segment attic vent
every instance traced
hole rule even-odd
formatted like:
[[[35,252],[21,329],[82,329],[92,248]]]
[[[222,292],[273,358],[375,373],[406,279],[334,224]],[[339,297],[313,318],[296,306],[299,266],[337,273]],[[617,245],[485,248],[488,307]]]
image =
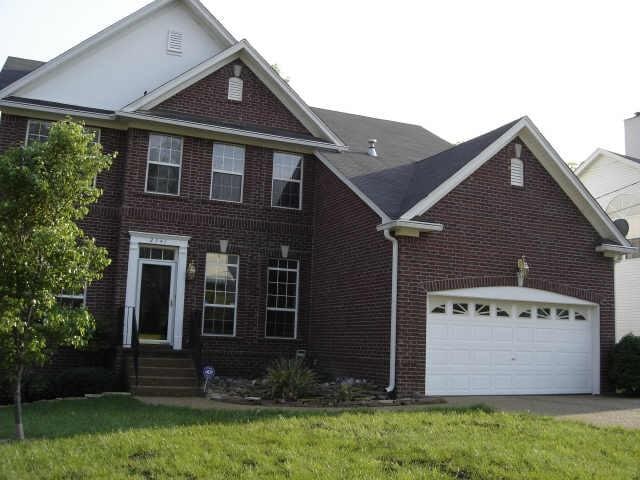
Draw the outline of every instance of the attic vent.
[[[243,81],[240,76],[242,69],[242,65],[234,65],[233,69],[234,73],[234,77],[229,78],[228,85],[228,99],[234,101],[242,101],[243,95]]]
[[[368,150],[367,152],[369,156],[376,157],[378,156],[376,147],[377,143],[377,139],[369,139],[368,141],[369,147],[368,145]]]
[[[167,53],[174,55],[182,55],[183,49],[183,33],[176,31],[171,30],[168,32],[167,43]]]
[[[524,175],[523,164],[522,160],[514,157],[511,161],[510,174],[511,172],[511,185],[521,187],[524,185]]]

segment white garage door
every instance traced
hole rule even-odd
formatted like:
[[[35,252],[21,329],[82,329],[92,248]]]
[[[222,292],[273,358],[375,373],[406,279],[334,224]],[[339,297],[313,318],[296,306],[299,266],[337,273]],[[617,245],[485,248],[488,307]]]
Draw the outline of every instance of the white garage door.
[[[488,395],[596,393],[599,388],[593,372],[598,370],[598,359],[594,355],[595,335],[593,325],[596,314],[595,308],[588,305],[551,304],[516,301],[430,296],[427,329],[426,395]]]

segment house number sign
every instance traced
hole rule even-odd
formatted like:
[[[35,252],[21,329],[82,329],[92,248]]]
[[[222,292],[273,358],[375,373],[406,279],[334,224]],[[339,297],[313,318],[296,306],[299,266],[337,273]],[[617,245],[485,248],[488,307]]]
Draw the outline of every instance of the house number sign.
[[[206,394],[208,384],[215,376],[215,369],[211,366],[204,366],[202,370],[202,374],[205,380],[203,389]]]

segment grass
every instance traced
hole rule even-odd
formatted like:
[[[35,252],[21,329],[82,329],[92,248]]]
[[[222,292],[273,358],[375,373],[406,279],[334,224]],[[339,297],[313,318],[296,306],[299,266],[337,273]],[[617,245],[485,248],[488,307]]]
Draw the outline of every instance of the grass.
[[[521,479],[640,478],[640,432],[611,428],[606,429],[530,415],[493,413],[485,409],[434,409],[426,411],[393,411],[389,410],[337,412],[279,412],[271,410],[243,411],[199,411],[184,408],[149,406],[130,398],[103,398],[94,400],[49,402],[27,405],[25,409],[25,428],[30,440],[21,444],[12,442],[0,444],[0,479],[176,478],[181,479],[239,478],[260,479],[290,478],[295,479]],[[12,430],[12,409],[2,408],[0,412],[0,437],[10,437]]]

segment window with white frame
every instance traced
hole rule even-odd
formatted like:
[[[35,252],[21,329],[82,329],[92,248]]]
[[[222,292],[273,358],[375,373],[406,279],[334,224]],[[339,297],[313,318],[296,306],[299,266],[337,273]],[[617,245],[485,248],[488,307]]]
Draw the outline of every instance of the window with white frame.
[[[233,145],[229,144],[215,143],[213,149],[211,199],[235,202],[242,202],[243,183],[245,160],[245,150],[243,146]]]
[[[179,137],[157,134],[149,134],[149,146],[147,172],[146,189],[147,192],[173,195],[179,195],[180,180],[181,172],[182,149],[183,139]]]
[[[26,142],[27,146],[30,142],[43,142],[47,141],[49,135],[49,131],[52,125],[52,121],[37,120],[29,119],[27,127]]]
[[[273,159],[272,184],[272,206],[277,207],[293,209],[301,209],[303,162],[302,156],[295,154],[280,152],[274,152]]]
[[[86,302],[86,289],[81,289],[83,290],[77,291],[63,290],[62,293],[56,296],[57,303],[61,306],[68,308],[78,308],[84,306]]]
[[[267,311],[265,331],[266,337],[285,338],[296,338],[297,328],[298,287],[299,269],[299,264],[298,260],[276,259],[269,260],[268,273],[267,298]]]
[[[224,335],[231,336],[235,335],[235,329],[237,305],[237,298],[239,263],[239,257],[235,255],[230,255],[218,253],[207,253],[206,258],[205,284],[202,334],[207,335]]]

